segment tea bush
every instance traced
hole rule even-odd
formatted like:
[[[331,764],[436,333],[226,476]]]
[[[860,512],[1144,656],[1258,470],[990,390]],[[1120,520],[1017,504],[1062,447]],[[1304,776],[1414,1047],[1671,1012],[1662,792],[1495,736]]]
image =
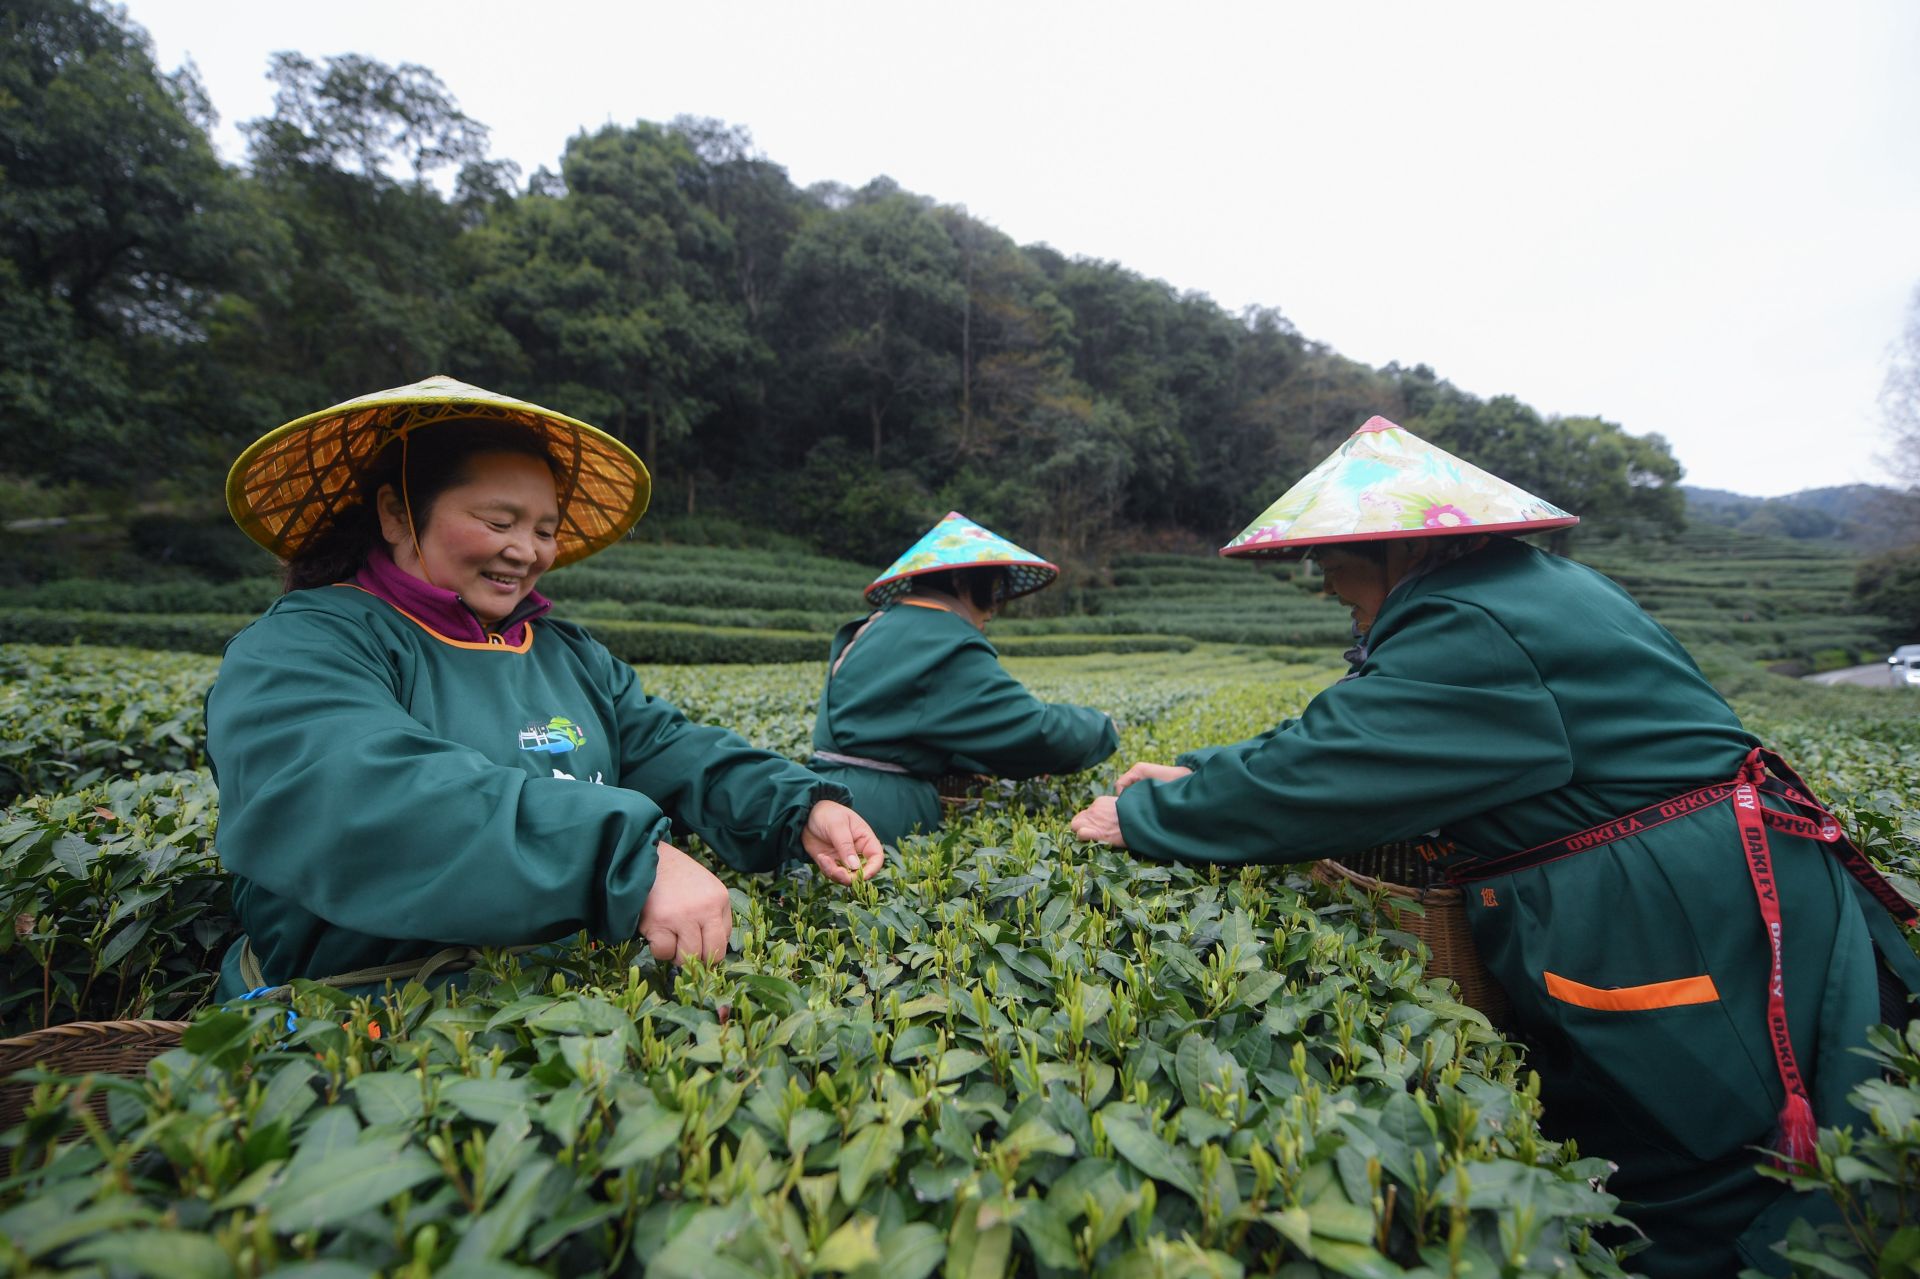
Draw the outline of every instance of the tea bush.
[[[1340,668],[1330,658],[1288,663],[1285,650],[1201,649],[1183,655],[1008,659],[1035,692],[1108,709],[1122,730],[1121,754],[1095,773],[988,787],[948,833],[904,842],[885,877],[848,895],[811,879],[728,876],[737,912],[729,960],[672,976],[634,948],[575,945],[488,965],[461,987],[354,1003],[318,986],[199,1014],[187,1044],[140,1082],[110,1083],[112,1126],[69,1112],[49,1081],[30,1120],[0,1141],[0,1269],[11,1273],[400,1274],[898,1275],[1617,1274],[1633,1265],[1598,1156],[1544,1141],[1521,1052],[1421,973],[1418,959],[1359,895],[1334,893],[1284,869],[1213,872],[1151,865],[1070,839],[1063,819],[1126,763],[1250,735],[1293,713]],[[0,816],[0,900],[17,933],[0,951],[1,1034],[76,1015],[177,1015],[201,999],[231,922],[211,848],[214,812],[205,772],[154,772],[145,749],[104,736],[132,700],[138,734],[166,724],[193,738],[211,659],[108,650],[0,648],[9,742],[34,715],[75,727],[18,756],[50,782]],[[1920,705],[1873,690],[1817,689],[1765,675],[1727,649],[1704,660],[1756,730],[1796,761],[1876,858],[1910,879],[1920,870]],[[1876,1039],[1891,1076],[1850,1126],[1822,1130],[1820,1161],[1798,1184],[1849,1212],[1840,1232],[1799,1227],[1782,1245],[1800,1274],[1898,1273],[1920,1192],[1920,1042]],[[648,690],[779,751],[805,757],[822,673],[818,659],[791,665],[641,668]]]
[[[63,1022],[134,1017],[177,1019],[193,1012],[210,993],[218,954],[233,933],[227,883],[212,846],[217,796],[205,770],[109,779],[65,795],[35,797],[11,807],[0,821],[0,1038]]]
[[[168,652],[219,654],[232,636],[254,620],[255,614],[171,613],[118,613],[114,612],[20,609],[0,611],[0,643],[34,645],[74,644],[129,647]]]
[[[498,1260],[567,1274],[644,1271],[650,1276],[1033,1274],[1399,1273],[1621,1274],[1591,1231],[1614,1220],[1603,1164],[1542,1140],[1519,1053],[1420,974],[1418,962],[1345,901],[1314,901],[1281,872],[1148,867],[1062,837],[1056,823],[989,814],[937,839],[908,840],[888,878],[850,894],[797,878],[735,884],[738,951],[726,964],[670,975],[626,949],[574,947],[526,964],[497,963],[465,988],[358,1003],[302,983],[286,1003],[208,1012],[144,1083],[115,1087],[112,1135],[89,1140],[49,1085],[36,1114],[11,1135],[0,1228],[14,1266],[75,1267],[175,1254],[221,1272],[255,1273],[298,1261],[468,1274]]]
[[[203,701],[217,665],[210,659],[172,653],[0,646],[0,803],[22,793],[72,789],[113,773],[194,768],[205,763]]]
[[[1881,1067],[1885,1077],[1857,1088],[1853,1098],[1867,1119],[1866,1125],[1821,1130],[1812,1167],[1790,1172],[1766,1167],[1766,1173],[1802,1191],[1829,1196],[1838,1208],[1839,1222],[1817,1226],[1797,1221],[1774,1250],[1787,1259],[1795,1276],[1853,1279],[1911,1274],[1920,1266],[1920,1022],[1913,1022],[1900,1033],[1882,1026],[1869,1031],[1869,1054]]]

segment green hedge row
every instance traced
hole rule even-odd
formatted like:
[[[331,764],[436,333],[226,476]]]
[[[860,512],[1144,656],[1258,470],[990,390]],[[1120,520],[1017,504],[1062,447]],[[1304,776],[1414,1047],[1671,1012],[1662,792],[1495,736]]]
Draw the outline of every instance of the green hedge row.
[[[218,614],[208,613],[152,614],[87,611],[17,609],[0,611],[0,642],[11,643],[63,645],[77,643],[146,649],[219,654],[232,636],[255,619],[253,614]]]
[[[258,614],[282,594],[278,581],[262,577],[222,583],[183,580],[145,584],[68,579],[0,593],[0,609],[157,614]]]
[[[772,630],[638,623],[609,620],[591,622],[589,631],[618,658],[626,662],[677,665],[708,664],[755,664],[825,661],[830,637],[823,634]]]
[[[759,664],[824,660],[831,637],[825,632],[624,621],[615,619],[585,619],[591,633],[621,660],[634,663],[689,664]],[[252,616],[225,614],[124,614],[39,610],[0,613],[0,642],[59,645],[76,643],[219,654],[230,637],[252,620]],[[1130,633],[1114,635],[1057,635],[1009,636],[996,644],[1004,652],[1028,655],[1185,651],[1193,647],[1192,636]]]
[[[1143,634],[1093,635],[1045,635],[992,637],[996,649],[1004,656],[1066,656],[1102,653],[1168,652],[1190,652],[1196,642],[1188,636]]]
[[[664,604],[654,601],[568,600],[559,608],[559,616],[591,626],[607,620],[647,623],[675,623],[741,629],[793,631],[829,635],[844,623],[864,616],[866,610],[857,608],[835,612],[782,609],[761,610]]]
[[[23,611],[0,615],[0,642],[43,644],[79,643],[218,654],[233,634],[253,620],[252,616],[205,614],[116,614],[92,612]],[[829,643],[826,634],[721,628],[673,624],[652,625],[617,621],[592,622],[591,632],[623,661],[676,664],[793,662],[822,659]]]
[[[844,588],[798,583],[755,582],[728,575],[676,575],[582,567],[563,571],[542,583],[542,592],[557,600],[657,601],[669,604],[706,607],[822,611],[858,610],[862,605],[859,587]]]

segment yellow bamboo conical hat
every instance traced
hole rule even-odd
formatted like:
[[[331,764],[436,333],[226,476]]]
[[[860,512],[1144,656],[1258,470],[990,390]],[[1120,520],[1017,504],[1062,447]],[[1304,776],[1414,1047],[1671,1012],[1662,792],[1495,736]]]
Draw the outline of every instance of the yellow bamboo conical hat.
[[[1577,525],[1579,518],[1425,441],[1383,417],[1374,416],[1223,548],[1220,554],[1296,557],[1312,546],[1383,539],[1535,531]]]
[[[235,520],[253,540],[283,560],[292,558],[330,525],[341,511],[362,501],[360,478],[387,445],[426,425],[458,419],[483,419],[518,424],[543,435],[555,468],[559,519],[555,567],[582,559],[621,538],[647,509],[651,479],[643,462],[621,442],[597,428],[557,412],[437,374],[413,384],[357,397],[285,424],[252,443],[233,464],[226,482],[227,504]]]

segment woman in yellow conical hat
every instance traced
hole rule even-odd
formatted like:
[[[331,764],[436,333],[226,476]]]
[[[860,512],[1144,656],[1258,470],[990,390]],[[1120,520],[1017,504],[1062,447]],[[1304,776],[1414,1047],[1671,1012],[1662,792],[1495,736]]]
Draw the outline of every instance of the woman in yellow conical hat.
[[[726,730],[691,724],[579,627],[554,619],[536,585],[547,570],[592,554],[621,537],[646,508],[650,480],[642,462],[614,438],[565,415],[441,376],[337,404],[273,430],[241,454],[228,479],[229,506],[243,530],[286,562],[289,592],[231,641],[207,706],[208,750],[221,791],[220,854],[233,874],[235,907],[247,939],[230,951],[218,989],[223,998],[302,977],[359,989],[447,970],[473,946],[541,943],[585,930],[610,943],[640,934],[664,960],[723,955],[731,923],[726,889],[710,871],[667,842],[672,820],[698,833],[731,865],[766,870],[803,851],[839,883],[879,869],[881,849],[840,788]]]
[[[985,773],[1015,777],[1081,771],[1107,758],[1118,745],[1111,718],[1092,708],[1042,702],[1004,670],[984,631],[1005,600],[1044,588],[1058,576],[1058,567],[952,511],[878,576],[865,592],[876,612],[843,626],[834,639],[816,721],[812,769],[849,789],[853,804],[885,842],[940,826],[941,810],[933,778],[950,773]]]
[[[1074,817],[1075,833],[1156,857],[1224,864],[1298,862],[1437,832],[1445,875],[1462,888],[1480,956],[1505,989],[1543,1087],[1543,1128],[1619,1165],[1608,1186],[1654,1246],[1633,1261],[1653,1276],[1714,1276],[1770,1266],[1787,1217],[1811,1207],[1754,1171],[1756,1147],[1807,1159],[1816,1125],[1858,1121],[1848,1094],[1874,1072],[1860,1054],[1868,1024],[1909,1013],[1879,990],[1920,991],[1920,965],[1900,934],[1915,912],[1870,866],[1782,761],[1762,749],[1676,640],[1605,576],[1511,536],[1572,525],[1575,517],[1379,418],[1374,418],[1222,550],[1227,556],[1314,555],[1363,637],[1351,673],[1262,737],[1129,769],[1115,790]]]

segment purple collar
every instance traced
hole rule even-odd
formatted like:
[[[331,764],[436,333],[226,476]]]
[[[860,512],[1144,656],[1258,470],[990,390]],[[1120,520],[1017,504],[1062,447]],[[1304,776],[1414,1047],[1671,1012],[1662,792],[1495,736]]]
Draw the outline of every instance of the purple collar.
[[[445,639],[488,645],[490,633],[456,593],[437,587],[397,567],[385,546],[376,546],[351,583],[378,597]],[[506,620],[506,625],[497,634],[504,646],[522,648],[528,623],[550,610],[551,602],[534,590]]]

